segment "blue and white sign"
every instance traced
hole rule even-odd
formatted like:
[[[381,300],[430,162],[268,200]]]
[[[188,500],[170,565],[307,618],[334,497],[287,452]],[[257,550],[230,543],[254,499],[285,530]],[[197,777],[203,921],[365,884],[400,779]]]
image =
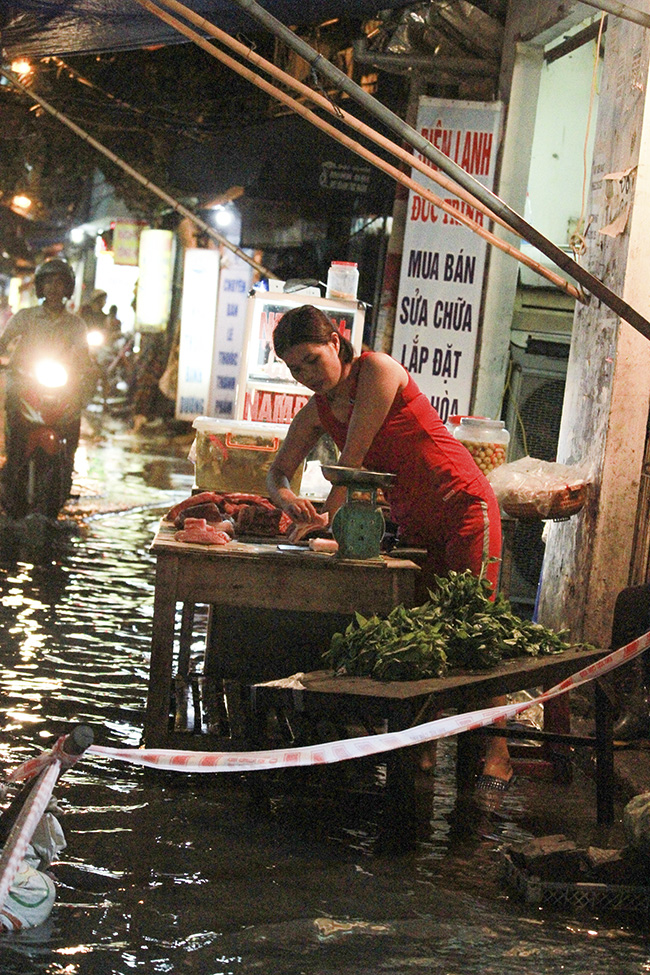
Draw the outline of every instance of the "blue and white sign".
[[[209,415],[217,418],[234,419],[238,376],[242,359],[247,310],[248,293],[252,287],[252,266],[234,254],[229,252],[222,255],[221,264],[216,325],[209,399]]]

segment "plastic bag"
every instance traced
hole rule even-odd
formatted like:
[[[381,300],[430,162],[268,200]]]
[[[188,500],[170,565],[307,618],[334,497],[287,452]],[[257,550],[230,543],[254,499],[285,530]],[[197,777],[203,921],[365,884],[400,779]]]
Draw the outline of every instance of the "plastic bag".
[[[503,511],[512,517],[523,519],[566,518],[576,513],[584,506],[588,486],[592,479],[589,468],[586,464],[576,465],[566,465],[555,462],[549,462],[527,456],[513,462],[501,465],[489,473],[488,478]]]
[[[39,870],[46,869],[53,860],[58,859],[61,852],[66,848],[67,844],[61,825],[55,815],[50,811],[46,810],[36,827],[32,836],[31,842],[26,851],[25,858],[32,866]]]

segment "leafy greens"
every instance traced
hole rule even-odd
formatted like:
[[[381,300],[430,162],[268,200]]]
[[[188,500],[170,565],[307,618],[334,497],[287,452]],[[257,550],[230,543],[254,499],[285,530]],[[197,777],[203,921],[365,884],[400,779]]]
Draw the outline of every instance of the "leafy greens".
[[[450,668],[488,669],[508,659],[563,652],[571,647],[564,639],[566,631],[557,633],[539,624],[518,617],[502,593],[491,600],[492,588],[488,581],[468,571],[450,573],[444,577],[436,577],[436,588],[429,591],[429,600],[420,606],[408,609],[401,603],[385,618],[374,616],[367,618],[358,613],[344,632],[333,634],[329,649],[322,655],[326,665],[340,675],[367,676],[382,680],[413,680],[444,676]]]

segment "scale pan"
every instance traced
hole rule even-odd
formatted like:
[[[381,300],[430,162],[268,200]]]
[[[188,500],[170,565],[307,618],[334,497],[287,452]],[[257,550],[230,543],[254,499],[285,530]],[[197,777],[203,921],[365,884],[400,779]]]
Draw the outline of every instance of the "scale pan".
[[[334,465],[327,465],[322,467],[323,476],[334,485],[342,485],[363,488],[389,487],[395,482],[397,475],[391,473],[367,471],[367,470]]]

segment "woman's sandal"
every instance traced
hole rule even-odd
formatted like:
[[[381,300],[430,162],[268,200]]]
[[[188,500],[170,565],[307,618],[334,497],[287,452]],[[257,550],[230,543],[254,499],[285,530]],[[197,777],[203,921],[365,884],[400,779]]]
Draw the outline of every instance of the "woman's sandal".
[[[475,787],[475,791],[498,792],[507,792],[515,780],[514,774],[507,780],[491,775],[486,774],[482,774],[478,776]]]
[[[484,774],[480,774],[477,779],[474,792],[474,801],[477,806],[485,811],[494,811],[499,807],[504,794],[510,789],[517,777],[514,774],[507,780],[492,775]]]

